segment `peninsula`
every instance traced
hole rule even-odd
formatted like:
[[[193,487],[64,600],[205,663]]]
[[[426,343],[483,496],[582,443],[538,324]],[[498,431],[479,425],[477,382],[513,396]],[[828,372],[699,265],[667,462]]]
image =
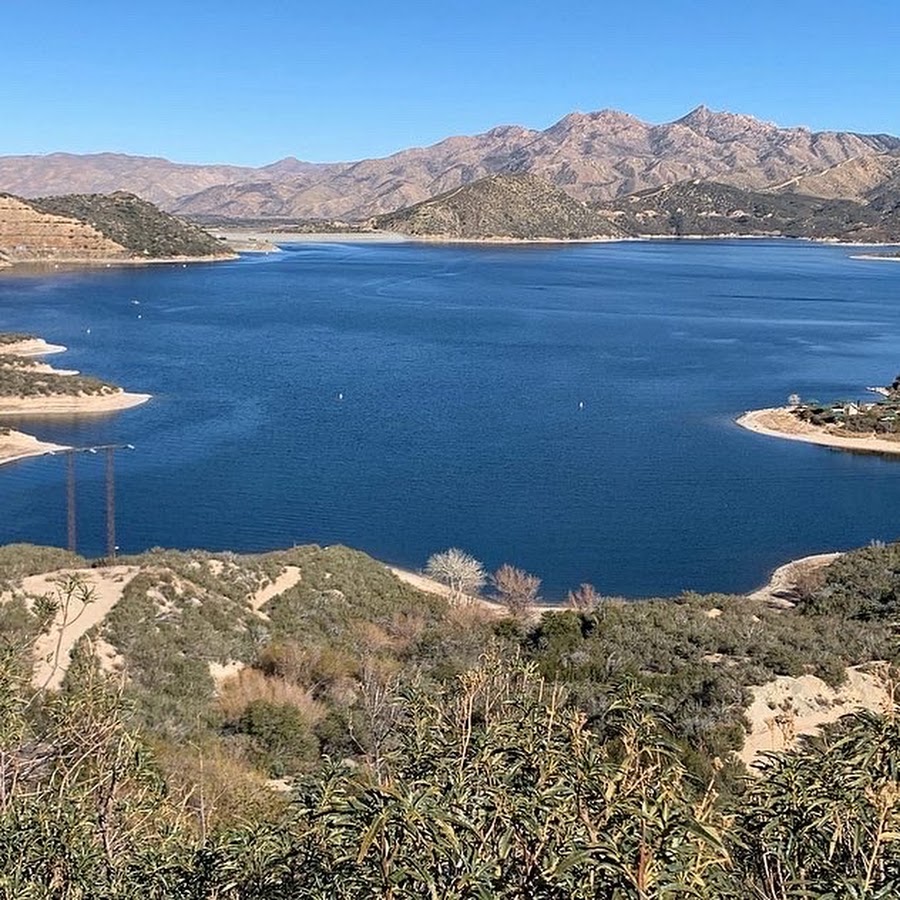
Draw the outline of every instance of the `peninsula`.
[[[868,388],[882,399],[868,403],[849,401],[838,401],[828,404],[820,404],[817,400],[803,402],[797,395],[791,396],[789,406],[748,411],[736,419],[736,423],[742,427],[760,434],[854,452],[900,455],[900,375],[889,387]]]
[[[139,405],[150,399],[150,394],[127,392],[113,384],[69,370],[60,370],[35,360],[36,356],[65,351],[65,347],[48,343],[37,337],[15,333],[0,333],[0,418],[6,416],[25,417],[29,416],[86,415],[109,413]],[[40,441],[33,436],[0,426],[0,464],[67,449],[59,445]]]
[[[211,261],[236,258],[231,250],[200,227],[186,222],[129,193],[117,192],[112,194],[67,195],[26,200],[7,194],[0,194],[0,268],[21,264],[143,264],[156,262]]]

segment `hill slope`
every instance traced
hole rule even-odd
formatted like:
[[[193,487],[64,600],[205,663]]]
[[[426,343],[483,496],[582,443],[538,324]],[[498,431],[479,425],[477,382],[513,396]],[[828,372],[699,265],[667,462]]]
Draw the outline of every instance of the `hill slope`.
[[[900,217],[892,209],[884,210],[850,200],[822,198],[793,193],[775,194],[749,190],[713,182],[691,181],[640,192],[617,200],[596,204],[595,208],[612,216],[612,221],[623,230],[636,235],[703,235],[769,235],[850,241],[900,241]]]
[[[531,175],[494,175],[423,202],[374,219],[376,228],[413,235],[463,239],[506,238],[521,239],[566,239],[596,237],[622,237],[624,232],[608,221],[548,182]]]
[[[27,201],[8,195],[0,195],[0,262],[78,262],[127,261],[175,258],[225,258],[233,255],[208,233],[175,217],[132,195],[120,193],[111,195],[72,195]]]

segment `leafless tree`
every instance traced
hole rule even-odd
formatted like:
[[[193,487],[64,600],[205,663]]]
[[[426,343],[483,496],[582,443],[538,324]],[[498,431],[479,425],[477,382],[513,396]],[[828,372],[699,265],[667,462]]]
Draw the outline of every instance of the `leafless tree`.
[[[589,583],[582,583],[577,589],[568,592],[567,599],[567,605],[574,610],[581,612],[593,612],[598,607],[601,597],[594,587]]]
[[[425,572],[428,576],[450,588],[452,601],[461,602],[468,596],[476,595],[484,585],[486,581],[485,571],[481,562],[458,548],[450,548],[445,551],[433,554],[426,563]]]
[[[539,594],[541,579],[522,570],[504,563],[493,575],[492,580],[499,600],[513,615],[520,616],[527,614],[530,609],[539,599]]]

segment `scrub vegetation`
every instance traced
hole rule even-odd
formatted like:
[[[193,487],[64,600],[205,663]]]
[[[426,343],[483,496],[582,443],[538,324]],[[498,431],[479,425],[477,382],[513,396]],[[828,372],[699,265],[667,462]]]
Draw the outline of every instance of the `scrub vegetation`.
[[[513,567],[501,567],[490,582],[502,603],[420,592],[362,553],[340,547],[309,546],[252,556],[157,550],[116,561],[132,574],[116,606],[79,643],[59,693],[31,688],[29,647],[37,634],[52,631],[53,609],[17,589],[25,575],[89,565],[63,550],[17,545],[0,549],[0,763],[0,897],[369,898],[721,898],[889,897],[900,891],[900,787],[900,728],[895,714],[856,713],[764,763],[765,778],[748,773],[734,753],[744,742],[749,689],[780,675],[813,674],[840,685],[849,665],[895,660],[899,545],[875,545],[847,555],[801,586],[796,608],[778,609],[740,597],[687,594],[668,600],[629,602],[604,598],[588,584],[572,590],[570,608],[529,612],[521,597],[537,598],[540,580]]]

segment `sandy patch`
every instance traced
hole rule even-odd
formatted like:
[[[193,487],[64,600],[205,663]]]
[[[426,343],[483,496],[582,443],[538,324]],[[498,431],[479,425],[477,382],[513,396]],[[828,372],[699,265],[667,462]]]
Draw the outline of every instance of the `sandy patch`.
[[[787,406],[746,412],[735,421],[738,425],[756,433],[779,438],[804,442],[837,449],[868,453],[891,454],[900,454],[900,441],[885,437],[867,436],[849,437],[830,431],[828,426],[816,426],[801,420],[794,415]]]
[[[246,667],[245,663],[238,661],[230,661],[224,664],[216,662],[211,662],[208,664],[209,672],[216,685],[217,692],[222,683],[231,678],[236,676]]]
[[[254,611],[259,612],[263,606],[275,597],[290,589],[300,582],[302,575],[300,568],[296,566],[286,566],[274,581],[255,592],[249,599],[250,606]]]
[[[35,687],[58,689],[71,661],[71,651],[79,639],[89,630],[104,619],[121,598],[126,587],[139,571],[138,567],[124,566],[112,566],[93,569],[64,570],[27,577],[22,580],[20,590],[32,596],[48,596],[60,602],[60,607],[48,633],[40,636],[34,646],[35,664],[32,681]],[[75,578],[87,588],[87,592],[73,591],[67,607],[64,602],[65,596],[62,586],[69,578]]]
[[[48,442],[42,442],[33,436],[11,429],[7,434],[0,433],[0,465],[35,456],[40,456],[58,452],[68,449],[66,446]]]
[[[0,397],[0,416],[7,415],[24,416],[67,415],[76,414],[81,415],[100,414],[127,409],[144,403],[151,399],[151,395],[147,394],[118,391],[113,393],[93,395],[54,395],[38,397]]]
[[[876,671],[864,672],[857,666],[847,670],[848,679],[842,687],[836,690],[821,679],[812,675],[796,677],[780,676],[766,685],[751,687],[753,699],[746,715],[751,724],[751,731],[738,755],[748,766],[761,752],[780,751],[794,747],[801,735],[815,734],[823,725],[835,722],[842,716],[856,709],[864,709],[882,714],[891,708],[892,702],[887,680]]]

